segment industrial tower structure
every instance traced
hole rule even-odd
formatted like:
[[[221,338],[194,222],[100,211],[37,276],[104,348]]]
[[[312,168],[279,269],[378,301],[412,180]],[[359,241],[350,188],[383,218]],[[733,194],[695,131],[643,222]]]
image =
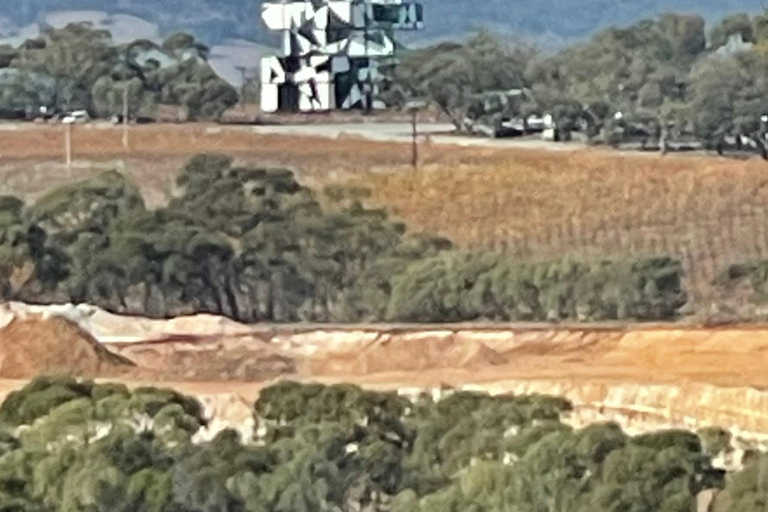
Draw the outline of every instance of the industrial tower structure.
[[[385,106],[378,100],[381,78],[380,66],[393,63],[395,51],[394,30],[415,30],[423,27],[422,4],[393,0],[285,0],[262,3],[262,18],[268,29],[282,32],[282,57],[265,57],[261,63],[261,109],[265,112],[309,112],[339,109],[371,109]]]

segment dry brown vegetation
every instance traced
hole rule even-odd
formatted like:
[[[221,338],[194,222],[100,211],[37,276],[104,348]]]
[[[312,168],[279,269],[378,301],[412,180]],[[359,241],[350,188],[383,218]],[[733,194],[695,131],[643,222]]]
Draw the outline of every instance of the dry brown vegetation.
[[[464,247],[485,247],[524,258],[543,259],[564,256],[618,256],[668,254],[682,259],[696,300],[706,300],[712,295],[711,281],[727,264],[768,257],[767,215],[768,201],[768,164],[759,160],[738,161],[704,156],[660,156],[592,150],[569,152],[515,149],[465,148],[428,145],[422,149],[422,169],[416,174],[408,167],[408,147],[400,144],[372,142],[350,137],[332,139],[258,135],[243,129],[190,125],[182,126],[150,126],[133,128],[130,151],[122,149],[119,130],[77,126],[73,139],[76,159],[92,163],[77,165],[71,172],[52,162],[62,157],[63,131],[62,127],[37,127],[31,130],[3,131],[0,137],[0,175],[3,193],[15,193],[27,197],[98,168],[120,165],[141,185],[151,205],[162,202],[171,193],[172,175],[186,157],[200,151],[230,152],[245,161],[296,167],[312,186],[343,181],[363,185],[373,190],[373,201],[394,211],[416,230],[443,234]]]
[[[708,157],[661,157],[588,151],[567,154],[518,150],[513,152],[494,152],[483,155],[476,161],[456,168],[438,164],[417,175],[403,173],[367,175],[363,181],[373,190],[376,202],[391,207],[414,227],[443,234],[467,247],[484,247],[504,251],[523,258],[542,259],[571,255],[620,257],[642,255],[669,254],[682,260],[697,299],[707,299],[711,292],[711,282],[727,264],[768,257],[768,239],[766,232],[768,197],[768,165],[761,161],[733,161]]]
[[[333,140],[253,134],[247,130],[200,125],[141,126],[132,128],[129,149],[122,148],[122,130],[110,126],[99,128],[93,126],[75,127],[72,137],[74,161],[73,169],[67,169],[64,163],[64,128],[60,126],[42,126],[16,130],[0,130],[0,193],[11,193],[27,198],[34,198],[50,188],[109,169],[122,169],[141,187],[149,204],[159,204],[169,196],[176,172],[191,155],[202,152],[221,152],[234,155],[245,161],[271,166],[289,166],[300,170],[305,181],[320,177],[322,181],[342,179],[360,171],[387,171],[408,169],[409,149],[399,144],[371,143],[350,136]],[[448,164],[448,160],[437,151],[427,151],[426,156]]]

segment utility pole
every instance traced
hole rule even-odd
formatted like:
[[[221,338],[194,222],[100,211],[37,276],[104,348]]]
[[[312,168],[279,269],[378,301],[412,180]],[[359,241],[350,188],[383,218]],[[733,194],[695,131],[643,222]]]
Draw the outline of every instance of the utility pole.
[[[125,82],[123,89],[123,100],[122,119],[123,131],[122,140],[122,144],[125,149],[129,149],[129,127],[128,123],[129,111],[129,91],[128,82]]]
[[[65,158],[68,171],[72,169],[72,124],[68,122],[65,126]]]
[[[418,129],[417,125],[418,121],[418,112],[425,106],[425,102],[421,101],[413,101],[406,104],[406,110],[411,113],[412,139],[411,163],[414,171],[418,171]]]
[[[411,112],[412,116],[412,166],[414,170],[418,170],[418,143],[417,139],[418,135],[417,126],[417,122],[418,110],[414,108]]]

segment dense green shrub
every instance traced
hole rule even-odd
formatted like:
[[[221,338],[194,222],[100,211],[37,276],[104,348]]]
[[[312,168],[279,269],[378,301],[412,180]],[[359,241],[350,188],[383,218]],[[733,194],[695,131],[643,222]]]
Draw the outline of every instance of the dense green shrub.
[[[132,393],[124,385],[110,384],[96,384],[92,382],[63,377],[38,377],[21,389],[10,393],[0,408],[0,423],[11,426],[30,425],[40,418],[47,416],[60,407],[78,400],[87,399],[95,404],[110,403],[110,406],[100,407],[106,416],[113,415],[119,410],[155,417],[168,406],[178,406],[183,414],[193,419],[201,425],[206,421],[201,404],[194,399],[180,394],[173,390],[149,387],[136,389]],[[124,404],[122,409],[116,404]]]
[[[651,512],[689,510],[698,491],[712,484],[710,457],[702,452],[699,438],[691,432],[667,431],[630,438],[615,424],[595,424],[577,431],[560,422],[560,415],[571,408],[567,400],[545,396],[490,396],[480,393],[456,392],[437,402],[425,398],[412,403],[394,394],[367,391],[354,386],[283,383],[264,389],[253,409],[259,428],[254,439],[243,439],[238,431],[225,429],[208,441],[191,442],[203,426],[196,401],[172,391],[149,388],[128,390],[121,386],[63,379],[40,378],[9,398],[0,409],[4,419],[20,417],[19,408],[34,409],[15,434],[0,429],[0,510],[6,512],[292,512],[298,510],[425,512],[450,510],[546,512],[550,510]],[[726,496],[745,511],[761,500],[760,473],[764,461],[758,459],[728,481]],[[45,400],[69,392],[69,402]],[[163,401],[163,408],[146,407]]]
[[[28,108],[32,106],[46,106],[53,110],[86,109],[95,117],[108,118],[122,113],[126,98],[129,115],[133,118],[163,118],[162,112],[171,104],[184,111],[184,116],[175,115],[177,122],[186,118],[193,120],[216,119],[239,100],[237,91],[216,73],[208,62],[209,50],[192,36],[185,34],[173,34],[162,46],[147,40],[139,40],[126,44],[116,44],[109,31],[95,28],[88,23],[72,23],[64,27],[48,27],[37,37],[6,53],[7,75],[0,98],[0,108]],[[152,54],[161,55],[160,59],[146,57]]]
[[[394,279],[392,295],[387,314],[388,320],[422,321],[433,322],[479,320],[605,320],[622,319],[657,320],[674,318],[687,299],[681,284],[682,272],[679,262],[664,258],[638,260],[625,263],[619,262],[578,263],[568,262],[521,264],[499,256],[446,253],[414,263]]]
[[[697,433],[701,441],[703,451],[713,457],[729,451],[732,438],[731,433],[719,427],[708,427],[699,430]]]
[[[735,264],[728,267],[720,274],[716,280],[716,284],[723,289],[727,289],[741,282],[747,282],[752,290],[751,301],[762,304],[768,302],[768,261],[754,261],[754,262]]]
[[[55,378],[41,377],[34,380],[21,390],[12,392],[6,399],[0,407],[0,422],[14,425],[31,424],[37,419],[48,414],[57,407],[76,399],[89,396],[93,388],[93,384],[88,382],[80,382],[71,378]]]

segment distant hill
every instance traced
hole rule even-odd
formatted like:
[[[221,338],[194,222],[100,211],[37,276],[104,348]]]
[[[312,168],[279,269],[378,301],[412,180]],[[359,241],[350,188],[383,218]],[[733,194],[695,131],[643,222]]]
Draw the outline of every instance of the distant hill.
[[[487,27],[503,32],[532,37],[546,45],[558,45],[587,36],[602,28],[615,24],[621,25],[669,11],[700,13],[709,20],[715,20],[730,12],[759,12],[765,4],[763,0],[555,0],[537,2],[527,0],[422,0],[426,11],[426,30],[403,36],[406,41],[427,41],[461,36],[475,27]],[[210,44],[216,44],[235,39],[245,39],[264,44],[275,44],[275,39],[261,27],[259,16],[259,0],[117,0],[108,3],[101,0],[16,0],[5,2],[0,15],[0,38],[11,36],[19,37],[30,32],[29,25],[40,23],[54,12],[90,10],[137,17],[143,20],[135,26],[146,32],[155,26],[161,35],[182,29],[190,31]]]

